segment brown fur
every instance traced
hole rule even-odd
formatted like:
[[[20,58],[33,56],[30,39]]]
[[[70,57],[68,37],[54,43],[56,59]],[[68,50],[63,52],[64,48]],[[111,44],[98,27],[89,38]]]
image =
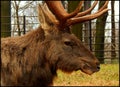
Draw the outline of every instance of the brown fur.
[[[97,59],[81,42],[75,35],[70,33],[70,30],[68,26],[64,29],[59,29],[61,28],[47,20],[48,18],[43,17],[42,21],[47,22],[46,25],[38,27],[39,28],[23,36],[18,37],[14,37],[2,38],[1,41],[1,85],[6,86],[48,86],[53,84],[53,80],[55,76],[57,76],[56,70],[60,69],[65,72],[70,72],[78,70],[80,70],[88,74],[91,74],[97,71],[98,71],[98,67],[99,63]],[[45,27],[48,29],[43,28],[41,27]]]
[[[77,38],[73,35],[68,33],[56,30],[53,30],[49,32],[52,34],[45,37],[44,35],[44,31],[39,27],[38,29],[29,33],[24,36],[19,37],[7,38],[2,38],[1,49],[2,54],[1,55],[2,60],[1,73],[2,79],[1,79],[3,84],[8,85],[32,85],[51,85],[54,77],[56,76],[56,71],[58,68],[66,72],[71,72],[80,68],[81,65],[80,65],[82,61],[79,61],[81,56],[84,55],[79,52],[79,46],[81,49],[83,48],[83,51],[86,51],[85,56],[87,53],[89,57],[89,54],[91,58],[93,57],[94,59],[94,56],[86,49],[84,47]],[[77,46],[72,48],[65,46],[65,45],[63,41],[65,37],[66,40],[66,38],[70,40],[75,42],[75,46]],[[81,44],[83,47],[80,47]]]
[[[10,85],[41,85],[48,84],[52,83],[53,76],[51,72],[47,63],[43,63],[46,61],[45,55],[43,53],[47,48],[49,44],[46,42],[41,43],[44,39],[44,33],[40,27],[38,30],[31,32],[30,33],[26,35],[21,37],[7,38],[2,38],[1,48],[2,56],[1,54],[2,60],[2,65],[1,69],[2,73],[1,73],[3,77],[2,78],[3,83]],[[40,84],[37,82],[41,82]],[[43,46],[44,44],[44,48]]]

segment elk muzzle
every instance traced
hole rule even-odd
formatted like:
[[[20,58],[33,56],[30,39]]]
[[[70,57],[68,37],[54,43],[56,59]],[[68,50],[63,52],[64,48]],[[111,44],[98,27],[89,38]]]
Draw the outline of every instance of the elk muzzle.
[[[99,71],[100,69],[100,64],[98,60],[96,58],[96,60],[84,58],[82,58],[82,64],[80,70],[85,73],[90,75],[94,73]]]

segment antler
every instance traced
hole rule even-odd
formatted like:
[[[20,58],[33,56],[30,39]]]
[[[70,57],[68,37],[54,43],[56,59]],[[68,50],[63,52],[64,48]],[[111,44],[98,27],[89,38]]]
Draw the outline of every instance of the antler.
[[[48,7],[51,11],[56,17],[59,21],[60,25],[63,27],[72,25],[78,23],[80,23],[94,19],[100,16],[106,12],[108,11],[107,4],[108,6],[108,1],[106,1],[104,5],[95,13],[87,15],[87,14],[91,12],[97,4],[98,1],[95,1],[92,6],[88,9],[82,12],[79,12],[82,7],[82,5],[84,1],[80,1],[80,2],[75,10],[71,13],[67,13],[64,8],[61,2],[62,1],[46,1],[46,3],[48,6]]]
[[[66,20],[76,15],[77,15],[77,14],[80,10],[82,7],[82,5],[83,1],[82,1],[77,5],[79,6],[75,9],[76,10],[71,13],[70,14],[66,12],[62,4],[61,5],[61,1],[46,1],[47,4],[49,8],[52,12],[52,13],[56,14],[55,15],[58,19],[59,20]]]

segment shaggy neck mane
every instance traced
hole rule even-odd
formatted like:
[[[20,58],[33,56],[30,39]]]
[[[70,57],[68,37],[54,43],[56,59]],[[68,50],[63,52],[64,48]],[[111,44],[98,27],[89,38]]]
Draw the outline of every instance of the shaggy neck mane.
[[[15,73],[22,73],[15,78],[17,78],[16,83],[16,85],[18,80],[19,82],[19,84],[25,84],[29,83],[29,85],[38,85],[36,84],[43,85],[47,85],[52,83],[53,79],[56,75],[56,71],[54,67],[53,66],[49,64],[48,60],[46,58],[46,53],[49,48],[49,44],[45,39],[44,32],[42,28],[40,27],[37,28],[39,29],[34,30],[27,34],[19,37],[8,38],[4,39],[3,37],[1,46],[4,47],[6,46],[6,48],[0,48],[3,50],[7,52],[8,49],[9,51],[10,57],[7,58],[11,60],[12,61],[6,62],[5,63],[6,65],[2,65],[2,67],[9,68],[10,68],[10,70],[14,69],[14,67],[6,66],[8,64],[11,62],[11,65],[13,61],[16,61],[15,67],[18,67],[14,73],[11,73],[11,77],[8,77],[12,79]],[[8,70],[8,72],[12,72],[10,71]],[[35,79],[36,78],[38,79]],[[27,81],[29,82],[26,82]],[[30,83],[31,82],[33,83]],[[39,84],[40,83],[42,84]]]
[[[26,35],[20,37],[16,37],[17,41],[18,39],[18,44],[22,44],[20,45],[25,44],[23,45],[27,44],[26,45],[38,42],[42,42],[45,38],[44,36],[44,32],[42,28],[40,27],[37,28],[37,29],[27,33]]]

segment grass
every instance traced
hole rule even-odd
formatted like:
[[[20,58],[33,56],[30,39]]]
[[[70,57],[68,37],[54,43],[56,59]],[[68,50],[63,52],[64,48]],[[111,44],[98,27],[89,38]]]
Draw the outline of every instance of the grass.
[[[99,72],[92,74],[94,75],[89,75],[85,74],[80,71],[77,71],[70,74],[64,73],[62,71],[58,70],[58,76],[54,81],[54,86],[119,86],[119,64],[101,64],[101,70]]]

